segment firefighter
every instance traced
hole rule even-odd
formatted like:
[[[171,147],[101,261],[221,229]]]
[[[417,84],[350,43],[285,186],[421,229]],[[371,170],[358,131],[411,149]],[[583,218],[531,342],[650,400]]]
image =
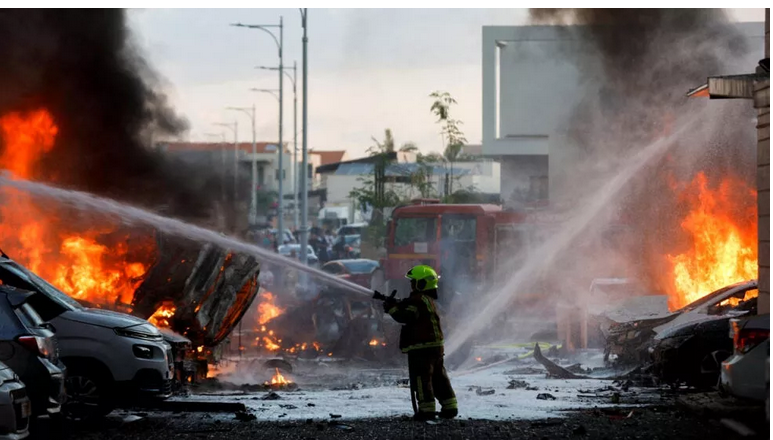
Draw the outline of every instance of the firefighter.
[[[441,406],[440,417],[449,419],[457,416],[458,412],[457,400],[444,366],[444,340],[439,318],[435,304],[437,297],[439,276],[432,267],[425,265],[420,265],[412,268],[406,275],[411,285],[411,292],[409,297],[400,301],[388,297],[384,302],[384,310],[396,321],[402,324],[399,346],[402,352],[408,355],[409,371],[411,390],[418,402],[414,407],[416,420],[430,420],[435,418],[436,405],[435,398],[439,401]]]

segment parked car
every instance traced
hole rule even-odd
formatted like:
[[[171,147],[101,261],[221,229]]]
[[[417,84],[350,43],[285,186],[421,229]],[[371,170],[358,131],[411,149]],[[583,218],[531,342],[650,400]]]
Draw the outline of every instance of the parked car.
[[[617,322],[610,325],[606,333],[605,359],[609,360],[612,355],[616,356],[616,362],[623,364],[639,364],[649,362],[651,355],[650,349],[656,336],[662,339],[667,337],[666,330],[674,331],[682,326],[707,320],[707,317],[717,317],[721,316],[730,318],[750,313],[750,307],[756,307],[756,294],[753,302],[743,301],[746,297],[756,293],[757,281],[753,280],[739,283],[724,287],[701,298],[676,311],[657,316],[623,322]]]
[[[770,344],[770,314],[753,316],[746,319],[730,319],[730,331],[732,338],[733,354],[721,364],[720,389],[737,397],[746,398],[761,401],[769,398],[769,386],[763,378],[768,370],[768,364]]]
[[[354,235],[361,235],[364,230],[369,225],[366,223],[354,223],[346,225],[339,228],[336,232],[337,236]]]
[[[290,257],[294,254],[299,258],[300,250],[301,248],[299,244],[289,244],[278,247],[278,253],[285,257]],[[314,267],[319,264],[319,260],[315,253],[313,248],[309,245],[307,245],[307,265]]]
[[[284,244],[295,243],[296,243],[296,239],[293,233],[290,229],[286,229],[284,230],[283,239],[283,243],[278,243],[280,246]],[[278,231],[277,229],[271,229],[269,233],[273,236],[272,237],[276,238]]]
[[[20,440],[26,438],[29,434],[29,421],[31,414],[31,403],[27,393],[26,388],[16,373],[8,366],[0,362],[0,440]]]
[[[168,398],[171,394],[173,371],[173,360],[169,344],[165,343],[159,330],[147,321],[127,314],[85,307],[27,269],[7,257],[0,257],[0,280],[3,284],[36,292],[29,298],[28,303],[43,320],[55,328],[61,359],[68,371],[66,383],[67,401],[63,408],[64,415],[73,419],[84,419],[108,414],[117,406],[129,403],[138,398]]]
[[[342,278],[372,290],[380,289],[384,283],[384,274],[379,265],[378,261],[366,259],[349,259],[345,260],[338,260],[329,262],[323,265],[320,269],[323,271]]]
[[[32,405],[32,415],[36,416],[59,413],[64,399],[65,368],[59,364],[55,335],[28,303],[34,292],[0,284],[0,356],[0,360],[14,371],[24,383]]]
[[[339,235],[334,241],[332,247],[332,260],[349,259],[355,259],[360,257],[361,235]]]

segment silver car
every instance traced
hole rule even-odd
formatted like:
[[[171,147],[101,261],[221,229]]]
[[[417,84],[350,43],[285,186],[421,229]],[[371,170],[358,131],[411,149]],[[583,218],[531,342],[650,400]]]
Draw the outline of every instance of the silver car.
[[[762,401],[769,397],[769,391],[766,386],[765,374],[768,367],[767,363],[769,356],[770,341],[769,337],[770,325],[770,314],[753,316],[746,319],[730,319],[730,332],[734,342],[734,354],[722,363],[720,379],[720,390],[739,397]]]
[[[18,440],[26,438],[29,434],[28,428],[31,414],[31,402],[27,395],[25,386],[20,380],[18,376],[6,365],[0,362],[0,440]]]

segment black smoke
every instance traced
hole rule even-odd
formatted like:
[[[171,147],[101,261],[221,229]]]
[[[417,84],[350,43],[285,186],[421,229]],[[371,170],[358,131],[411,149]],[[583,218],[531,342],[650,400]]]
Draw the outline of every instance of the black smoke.
[[[132,42],[125,11],[117,9],[0,9],[0,116],[9,112],[23,112],[44,108],[51,112],[59,129],[55,147],[42,161],[35,173],[36,179],[150,207],[165,207],[166,211],[189,219],[208,215],[210,204],[207,173],[174,163],[151,148],[154,141],[172,138],[188,130],[187,121],[171,108],[164,93],[160,91],[159,80]]]

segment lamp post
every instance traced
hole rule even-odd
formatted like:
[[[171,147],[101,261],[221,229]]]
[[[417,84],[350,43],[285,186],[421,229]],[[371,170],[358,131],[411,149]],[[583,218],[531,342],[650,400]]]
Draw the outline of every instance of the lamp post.
[[[298,185],[298,163],[297,156],[298,152],[297,139],[298,132],[297,125],[297,62],[293,61],[293,68],[285,68],[284,74],[290,79],[293,86],[293,153],[291,175],[293,182],[292,186],[293,190],[294,221],[293,225],[297,229],[299,225]],[[279,70],[279,67],[257,66],[256,68],[263,70]],[[287,70],[292,70],[293,74],[291,77]]]
[[[301,247],[301,260],[302,264],[307,264],[308,230],[308,192],[307,179],[308,157],[308,116],[307,112],[308,108],[308,52],[307,47],[308,43],[307,32],[307,8],[301,8],[300,10],[302,21],[303,34],[302,41],[302,94],[303,98],[302,111],[302,128],[303,136],[302,147],[301,198],[301,225],[300,229]]]
[[[221,167],[221,193],[222,203],[225,204],[226,200],[226,186],[225,182],[226,178],[226,169],[225,134],[221,132],[219,133],[205,133],[205,136],[212,137],[220,137],[221,154],[221,158],[222,162]],[[217,125],[222,125],[220,124],[214,124]]]
[[[279,182],[278,187],[279,199],[277,212],[278,216],[278,237],[284,237],[283,188],[283,141],[282,135],[283,129],[283,33],[283,19],[280,15],[280,20],[278,25],[249,25],[238,23],[231,25],[237,27],[243,27],[251,29],[257,29],[267,33],[272,37],[277,46],[279,59],[279,148],[280,152],[279,157]],[[279,28],[279,38],[269,29]],[[256,205],[256,188],[253,187],[255,198]],[[283,238],[280,244],[283,244]]]
[[[248,218],[249,225],[255,225],[257,217],[257,165],[256,158],[257,154],[256,139],[256,116],[255,107],[254,103],[252,107],[227,107],[227,110],[232,110],[241,112],[247,115],[251,119],[252,137],[252,148],[251,171],[251,196],[249,213]],[[236,156],[238,148],[238,146],[235,142],[235,166],[238,167],[238,156]],[[239,184],[235,177],[235,187]]]
[[[233,123],[215,123],[214,125],[223,127],[227,128],[232,131],[234,138],[233,146],[234,148],[234,178],[233,199],[233,203],[236,204],[238,199],[237,200],[238,186],[238,122],[234,121]],[[225,154],[223,157],[224,163],[223,161],[224,172],[225,174]]]

